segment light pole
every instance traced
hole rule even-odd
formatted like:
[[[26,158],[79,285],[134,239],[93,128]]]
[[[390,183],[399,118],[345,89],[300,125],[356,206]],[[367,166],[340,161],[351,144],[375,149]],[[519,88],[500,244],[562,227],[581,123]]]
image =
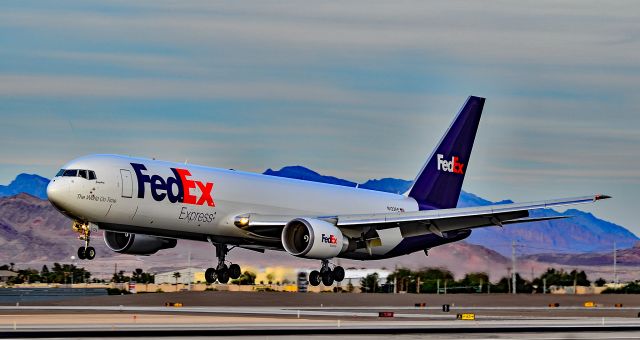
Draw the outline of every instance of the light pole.
[[[72,263],[71,274],[71,288],[73,288],[74,281],[74,277],[75,261],[75,256],[71,256]]]

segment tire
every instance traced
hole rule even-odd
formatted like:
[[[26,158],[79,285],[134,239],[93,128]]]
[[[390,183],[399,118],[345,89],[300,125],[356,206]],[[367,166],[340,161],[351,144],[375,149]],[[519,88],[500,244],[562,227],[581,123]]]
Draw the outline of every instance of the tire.
[[[219,283],[224,284],[228,283],[229,279],[229,270],[225,268],[226,269],[221,269],[216,271],[217,277]]]
[[[238,279],[241,275],[241,269],[239,265],[235,264],[231,264],[228,269],[230,278],[233,279]]]
[[[321,281],[320,274],[318,271],[314,270],[309,273],[309,284],[313,286],[317,286],[319,285]]]
[[[325,286],[329,286],[333,285],[334,281],[333,275],[331,270],[328,270],[321,274],[322,278],[322,282]]]
[[[77,253],[79,259],[82,260],[86,259],[85,252],[85,247],[79,247]]]
[[[208,284],[210,284],[214,283],[217,279],[216,270],[212,268],[208,268],[205,272],[205,279]]]
[[[95,258],[96,254],[95,248],[91,247],[87,247],[85,251],[85,256],[87,260],[92,260]]]
[[[336,266],[333,270],[332,272],[334,280],[338,282],[344,281],[343,280],[345,276],[345,272],[342,266]]]

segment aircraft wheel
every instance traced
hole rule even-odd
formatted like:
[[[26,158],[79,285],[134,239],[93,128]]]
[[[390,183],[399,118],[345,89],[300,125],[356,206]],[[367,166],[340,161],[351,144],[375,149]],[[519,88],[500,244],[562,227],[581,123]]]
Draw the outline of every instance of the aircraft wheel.
[[[225,268],[224,269],[220,269],[216,271],[217,274],[217,278],[219,283],[224,284],[228,283],[229,279],[229,270]]]
[[[86,255],[85,247],[79,247],[77,253],[78,257],[80,260],[84,260],[86,257],[85,253]]]
[[[96,254],[96,252],[94,248],[92,247],[87,247],[85,251],[85,256],[87,260],[92,260],[95,258]]]
[[[231,264],[228,269],[230,278],[233,279],[238,279],[241,275],[241,269],[239,265],[237,264]]]
[[[335,281],[339,282],[343,281],[343,280],[345,276],[345,272],[342,266],[337,266],[333,269],[332,274],[334,275],[332,275]]]
[[[321,281],[320,274],[318,271],[314,270],[309,273],[309,284],[311,284],[313,286],[317,286],[319,285]]]
[[[331,270],[328,270],[321,274],[322,278],[322,283],[326,286],[330,286],[334,283],[334,279]]]
[[[217,279],[216,270],[212,268],[207,268],[205,272],[205,279],[208,284],[210,284],[214,283]]]

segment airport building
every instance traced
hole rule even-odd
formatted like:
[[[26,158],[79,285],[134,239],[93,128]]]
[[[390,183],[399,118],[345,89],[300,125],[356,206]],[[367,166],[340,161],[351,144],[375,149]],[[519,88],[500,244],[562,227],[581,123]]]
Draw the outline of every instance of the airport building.
[[[17,273],[7,270],[0,270],[0,282],[6,282],[12,277],[18,276],[17,275]]]
[[[340,284],[341,287],[345,289],[350,283],[356,291],[361,291],[361,280],[370,275],[376,273],[378,274],[379,284],[386,284],[387,278],[392,272],[387,270],[377,269],[363,269],[345,268],[345,278]],[[310,271],[308,269],[307,273]]]

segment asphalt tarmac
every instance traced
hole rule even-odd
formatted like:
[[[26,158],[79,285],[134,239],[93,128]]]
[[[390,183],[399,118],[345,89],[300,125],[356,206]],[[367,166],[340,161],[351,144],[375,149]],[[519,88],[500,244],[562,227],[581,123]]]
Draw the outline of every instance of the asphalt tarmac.
[[[562,307],[582,307],[584,303],[590,301],[600,306],[613,307],[617,304],[621,304],[625,307],[631,307],[640,308],[640,295],[569,295],[535,294],[395,294],[335,293],[301,293],[279,292],[241,292],[206,291],[202,292],[145,293],[141,294],[106,296],[81,296],[45,302],[25,302],[20,305],[83,306],[160,306],[169,301],[181,302],[186,306],[227,306],[236,307],[259,306],[300,307],[358,307],[379,306],[412,307],[417,303],[424,303],[430,307],[439,307],[443,304],[449,304],[453,306],[478,307],[546,307],[550,304],[557,303]],[[15,303],[0,303],[0,305],[15,305]]]
[[[368,339],[396,334],[409,338],[419,335],[423,338],[434,335],[440,338],[526,338],[532,334],[545,334],[535,339],[567,338],[640,338],[640,297],[633,295],[484,295],[476,294],[454,295],[290,293],[265,292],[255,293],[223,292],[182,292],[75,298],[50,302],[0,306],[0,337],[11,338],[128,337],[153,337],[272,336],[303,335],[312,337],[337,335],[355,337],[366,334]],[[474,313],[475,320],[459,320],[455,317],[460,313]],[[164,307],[165,302],[180,302],[183,307]],[[378,312],[394,312],[393,317],[380,317]],[[448,312],[441,311],[443,303],[451,306]],[[593,307],[585,307],[585,302],[593,303]]]

